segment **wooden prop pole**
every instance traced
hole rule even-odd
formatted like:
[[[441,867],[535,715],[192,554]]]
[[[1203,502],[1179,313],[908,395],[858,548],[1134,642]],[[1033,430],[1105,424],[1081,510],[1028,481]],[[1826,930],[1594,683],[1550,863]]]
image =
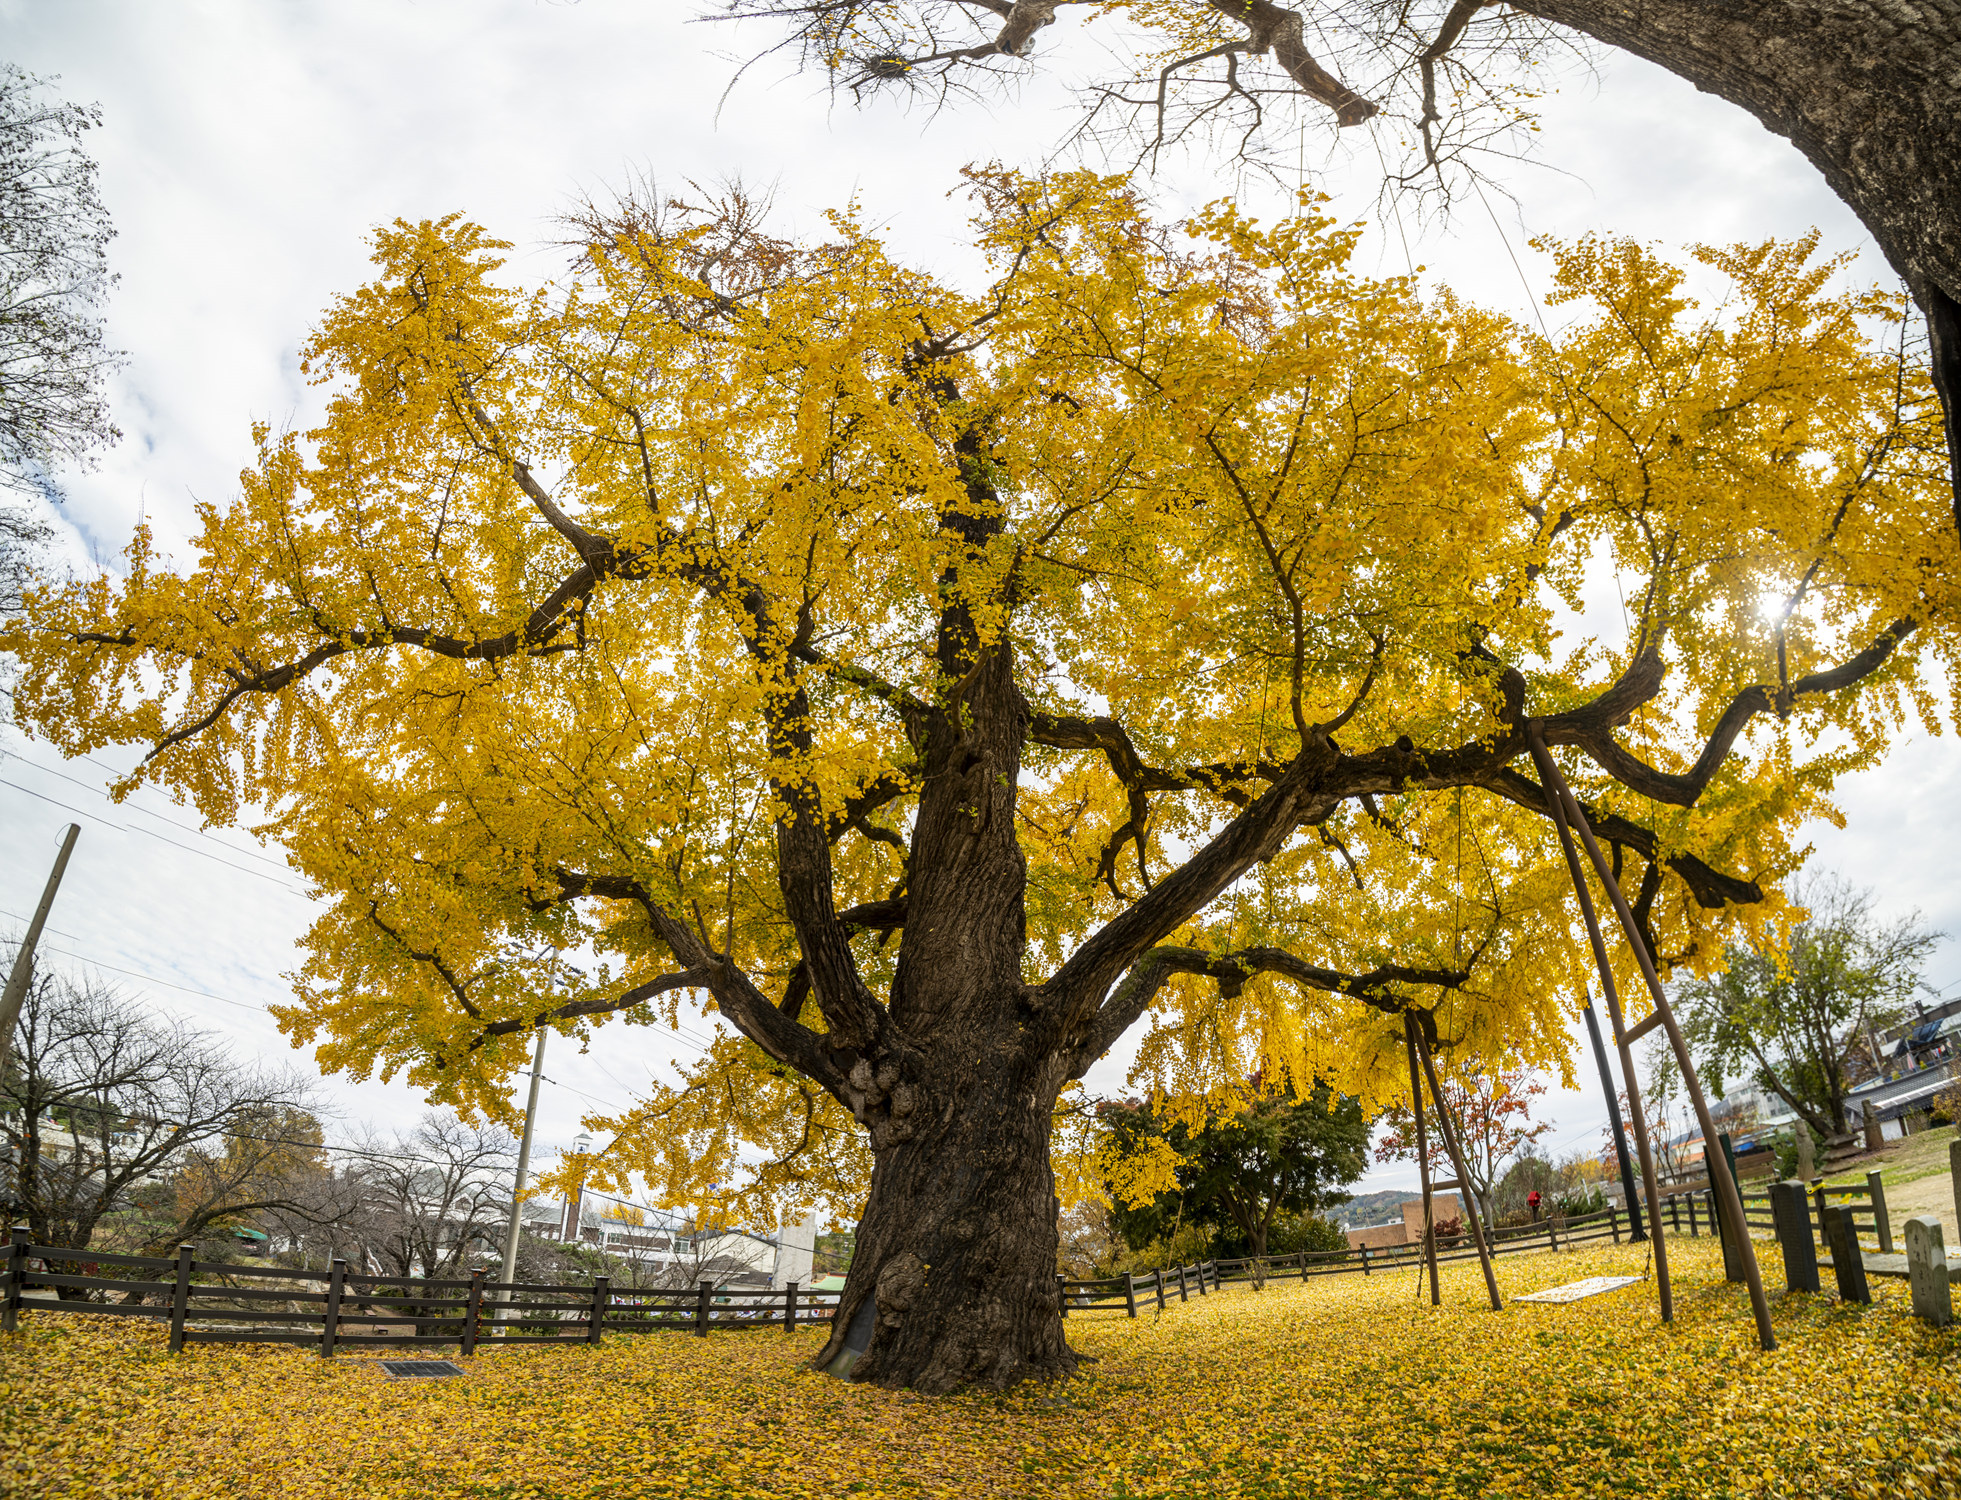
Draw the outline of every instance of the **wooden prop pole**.
[[[1643,1174],[1644,1191],[1657,1232],[1652,1241],[1661,1319],[1672,1323],[1673,1313],[1672,1286],[1664,1238],[1659,1231],[1659,1186],[1629,1045],[1626,1039],[1617,988],[1592,899],[1561,801],[1551,789],[1558,772],[1534,727],[1528,727],[1528,744],[1546,790],[1547,803],[1570,874],[1591,945],[1622,1064],[1630,1112]]]
[[[1424,1253],[1427,1264],[1432,1306],[1441,1305],[1431,1178],[1427,1155],[1427,1134],[1423,1105],[1423,1093],[1420,1080],[1414,1016],[1405,1011],[1404,1026],[1411,1084],[1413,1113],[1422,1196],[1424,1228]]]
[[[1705,1142],[1705,1157],[1715,1148],[1716,1132],[1689,1050],[1671,1010],[1641,932],[1583,813],[1547,751],[1536,725],[1528,725],[1528,738],[1550,800],[1559,804],[1561,813],[1579,833],[1597,875],[1614,906],[1629,945],[1636,958],[1679,1066]],[[1728,1226],[1732,1228],[1751,1297],[1761,1347],[1767,1351],[1777,1348],[1767,1301],[1737,1186],[1725,1162],[1718,1168],[1713,1160],[1711,1176],[1715,1183],[1717,1200]]]
[[[1460,1149],[1450,1113],[1445,1103],[1431,1054],[1420,1026],[1412,1026],[1418,1054],[1436,1111],[1440,1130],[1457,1175],[1459,1193],[1477,1250],[1493,1309],[1500,1310],[1503,1305],[1478,1213],[1464,1155]]]

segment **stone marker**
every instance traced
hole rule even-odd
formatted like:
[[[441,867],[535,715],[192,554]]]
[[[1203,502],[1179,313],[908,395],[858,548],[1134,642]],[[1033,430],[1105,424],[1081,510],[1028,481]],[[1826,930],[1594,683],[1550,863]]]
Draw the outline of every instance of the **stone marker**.
[[[1905,1226],[1906,1254],[1913,1310],[1916,1315],[1936,1326],[1946,1326],[1953,1318],[1948,1268],[1941,1221],[1933,1216],[1918,1216],[1908,1220]]]
[[[1864,1135],[1866,1150],[1871,1151],[1879,1151],[1883,1144],[1883,1135],[1881,1122],[1875,1104],[1870,1099],[1864,1103]]]
[[[1804,1183],[1796,1181],[1772,1183],[1770,1193],[1774,1230],[1783,1256],[1788,1291],[1818,1292],[1821,1286]]]
[[[1808,1126],[1800,1119],[1795,1126],[1796,1160],[1796,1174],[1799,1181],[1809,1184],[1815,1177],[1814,1141]]]
[[[1871,1301],[1863,1255],[1859,1245],[1852,1209],[1844,1205],[1827,1208],[1824,1215],[1824,1230],[1835,1273],[1839,1295],[1842,1301],[1867,1303]]]

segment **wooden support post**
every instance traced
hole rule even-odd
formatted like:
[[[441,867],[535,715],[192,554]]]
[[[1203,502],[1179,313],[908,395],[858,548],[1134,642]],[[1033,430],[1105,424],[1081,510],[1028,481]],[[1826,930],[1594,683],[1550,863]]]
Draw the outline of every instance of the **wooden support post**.
[[[1582,810],[1552,760],[1535,723],[1528,726],[1528,740],[1551,803],[1579,835],[1603,889],[1607,892],[1666,1032],[1705,1142],[1713,1141],[1717,1134],[1687,1042],[1675,1019],[1643,935]],[[1715,1209],[1733,1230],[1744,1279],[1749,1289],[1761,1348],[1768,1351],[1777,1347],[1767,1301],[1733,1172],[1726,1166],[1712,1174],[1716,1177]]]
[[[1165,1309],[1165,1296],[1163,1272],[1161,1268],[1154,1272],[1153,1277],[1155,1285],[1157,1308],[1160,1313]]]
[[[181,1244],[178,1251],[172,1296],[168,1343],[169,1353],[180,1352],[185,1342],[185,1330],[194,1251],[192,1244]]]
[[[1775,1233],[1783,1255],[1788,1291],[1815,1292],[1821,1290],[1811,1220],[1803,1183],[1795,1181],[1772,1183],[1770,1190]]]
[[[8,1251],[8,1283],[4,1303],[0,1308],[0,1330],[9,1333],[16,1331],[27,1271],[27,1250],[31,1232],[29,1226],[22,1224],[11,1227]]]
[[[604,1317],[610,1302],[610,1277],[598,1276],[594,1279],[588,1338],[588,1343],[596,1345],[601,1342]]]
[[[1614,1205],[1609,1203],[1610,1227],[1614,1244],[1618,1246],[1621,1242],[1619,1219],[1619,1209]]]
[[[1436,1111],[1439,1127],[1456,1175],[1459,1194],[1479,1258],[1493,1310],[1500,1310],[1503,1304],[1495,1279],[1495,1274],[1477,1208],[1464,1153],[1460,1150],[1457,1134],[1444,1100],[1427,1040],[1411,1012],[1405,1012],[1405,1017]]]
[[[1868,1191],[1872,1204],[1879,1251],[1884,1254],[1894,1253],[1894,1248],[1882,1174],[1879,1170],[1870,1170],[1867,1175]]]
[[[1961,1138],[1951,1143],[1949,1153],[1952,1202],[1955,1206],[1958,1218],[1961,1218]]]
[[[322,1358],[331,1358],[334,1354],[346,1277],[346,1260],[337,1256],[331,1260],[321,1351]]]
[[[1187,1286],[1186,1268],[1181,1265],[1178,1269],[1178,1285],[1180,1301],[1185,1302],[1189,1300]]]
[[[1842,1206],[1828,1209],[1824,1216],[1824,1233],[1832,1258],[1840,1300],[1870,1303],[1871,1298],[1852,1210]]]
[[[1134,1273],[1125,1272],[1126,1290],[1127,1314],[1130,1319],[1137,1318],[1136,1290]]]
[[[473,1356],[476,1351],[486,1275],[486,1270],[480,1266],[471,1269],[469,1291],[462,1338],[461,1354],[465,1357]]]
[[[695,1336],[705,1338],[708,1332],[714,1283],[710,1280],[704,1279],[699,1282],[698,1287],[694,1332]]]
[[[1198,1290],[1202,1298],[1207,1292],[1205,1270],[1205,1263],[1201,1262],[1195,1268]]]
[[[785,1321],[786,1335],[795,1329],[798,1307],[798,1296],[801,1285],[793,1280],[787,1284],[785,1291]]]
[[[1427,1131],[1419,1071],[1416,1024],[1412,1013],[1404,1011],[1404,1025],[1411,1088],[1423,1211],[1423,1251],[1428,1268],[1430,1292],[1433,1306],[1441,1305],[1436,1245],[1433,1193],[1427,1153]]]
[[[1559,1248],[1556,1230],[1556,1222],[1554,1216],[1549,1214],[1547,1220],[1547,1228],[1551,1250],[1556,1253]]]
[[[1365,1244],[1359,1247],[1359,1252],[1363,1273],[1365,1277],[1371,1274],[1370,1270],[1369,1247]]]
[[[1565,787],[1536,727],[1528,726],[1528,744],[1534,759],[1588,935],[1622,1066],[1622,1074],[1650,1218],[1659,1224],[1659,1185],[1631,1050],[1609,957],[1574,841],[1561,791]],[[1673,1322],[1672,1285],[1664,1237],[1656,1235],[1653,1252],[1661,1321]]]

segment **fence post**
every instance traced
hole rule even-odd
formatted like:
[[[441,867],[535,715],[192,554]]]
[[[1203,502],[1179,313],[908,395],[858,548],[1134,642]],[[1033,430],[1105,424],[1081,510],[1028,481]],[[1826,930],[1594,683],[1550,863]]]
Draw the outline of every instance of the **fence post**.
[[[1163,1271],[1160,1267],[1154,1272],[1155,1290],[1158,1310],[1161,1314],[1165,1307],[1165,1297]]]
[[[338,1326],[346,1276],[346,1260],[336,1256],[331,1262],[321,1353],[322,1358],[332,1358],[338,1334]]]
[[[1547,1230],[1551,1249],[1556,1253],[1559,1248],[1555,1218],[1549,1215],[1547,1221]]]
[[[1679,1234],[1681,1230],[1679,1203],[1679,1198],[1672,1194],[1669,1199],[1671,1227],[1675,1233]]]
[[[588,1339],[589,1344],[598,1345],[601,1341],[604,1316],[610,1301],[610,1276],[597,1276],[594,1280]]]
[[[1185,1302],[1189,1300],[1187,1288],[1186,1269],[1182,1264],[1178,1268],[1178,1285],[1180,1301]]]
[[[185,1329],[194,1245],[180,1244],[177,1256],[175,1282],[172,1295],[168,1350],[173,1353],[181,1351],[185,1338]]]
[[[1870,1170],[1867,1175],[1867,1185],[1872,1204],[1880,1253],[1893,1253],[1894,1247],[1884,1189],[1882,1174],[1879,1170]]]
[[[785,1291],[785,1321],[786,1335],[794,1329],[796,1321],[798,1297],[800,1283],[792,1281],[787,1284]]]
[[[479,1325],[486,1272],[481,1266],[471,1269],[471,1280],[463,1332],[461,1353],[465,1358],[474,1355],[479,1335]]]
[[[1773,1183],[1770,1188],[1773,1224],[1784,1262],[1788,1291],[1814,1292],[1821,1291],[1809,1210],[1803,1183],[1794,1180]]]
[[[1128,1316],[1134,1320],[1137,1316],[1135,1281],[1134,1273],[1125,1272]]]
[[[1825,1234],[1830,1208],[1824,1183],[1820,1180],[1812,1188],[1812,1195],[1815,1205],[1816,1216],[1821,1239],[1825,1238]]]
[[[694,1332],[697,1337],[706,1337],[709,1325],[713,1287],[712,1281],[705,1279],[699,1282],[698,1290]]]
[[[1832,1258],[1839,1295],[1842,1301],[1870,1303],[1871,1299],[1852,1210],[1846,1206],[1828,1210],[1824,1223],[1825,1233]]]
[[[23,1298],[23,1286],[26,1274],[27,1248],[31,1233],[29,1226],[22,1224],[12,1226],[8,1254],[8,1283],[4,1304],[0,1304],[0,1331],[11,1332],[16,1331],[18,1314]]]
[[[1359,1253],[1362,1270],[1365,1277],[1371,1274],[1370,1268],[1369,1247],[1365,1244],[1359,1247]]]
[[[1207,1295],[1207,1289],[1203,1262],[1195,1263],[1194,1270],[1198,1291],[1201,1297]]]
[[[1619,1220],[1619,1211],[1617,1206],[1610,1204],[1608,1208],[1610,1216],[1610,1228],[1612,1232],[1613,1242],[1617,1245],[1621,1243]]]

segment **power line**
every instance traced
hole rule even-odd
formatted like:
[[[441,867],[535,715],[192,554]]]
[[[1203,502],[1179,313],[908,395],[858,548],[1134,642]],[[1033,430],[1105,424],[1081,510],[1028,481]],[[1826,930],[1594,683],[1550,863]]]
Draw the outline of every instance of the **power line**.
[[[204,851],[184,845],[150,829],[120,825],[98,815],[0,777],[0,784],[122,833],[138,833],[155,839],[189,854],[208,859],[232,869],[267,881],[295,895],[307,897],[307,893],[271,875],[236,864]]]
[[[218,838],[207,829],[197,828],[166,816],[132,801],[119,804],[132,811],[138,812],[186,832],[208,839],[230,852],[265,863],[283,871],[289,869],[284,863],[268,856],[244,849]],[[107,790],[23,756],[17,751],[6,752],[25,765],[43,774],[54,776],[87,791],[98,792],[115,805]],[[114,770],[85,756],[80,758],[107,769]]]

